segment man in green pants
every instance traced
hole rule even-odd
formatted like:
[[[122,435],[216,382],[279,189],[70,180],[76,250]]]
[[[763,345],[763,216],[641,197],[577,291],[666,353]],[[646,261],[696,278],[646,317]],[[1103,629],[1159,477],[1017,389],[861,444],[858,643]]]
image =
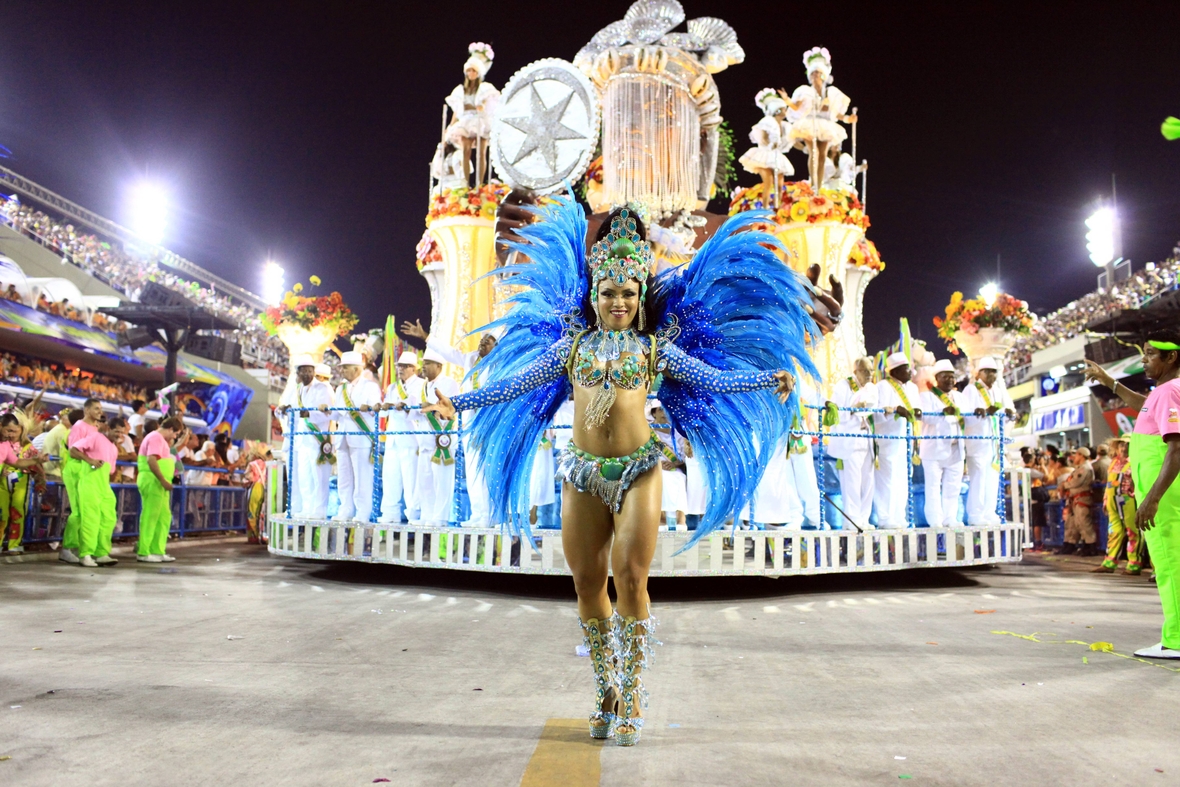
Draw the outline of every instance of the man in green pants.
[[[78,408],[61,412],[61,424],[65,426],[65,437],[55,435],[60,426],[51,431],[46,441],[46,452],[60,456],[60,472],[62,481],[70,507],[70,513],[65,524],[59,558],[63,562],[74,564],[80,563],[77,553],[79,542],[80,506],[77,490],[77,462],[69,456],[68,443],[69,438],[73,433],[72,426],[82,422],[84,418],[84,412]],[[49,438],[56,438],[51,447]]]
[[[165,550],[172,519],[171,506],[175,460],[171,453],[172,444],[183,430],[183,424],[178,417],[169,417],[164,420],[157,429],[144,438],[139,450],[137,484],[141,498],[141,510],[136,561],[154,563],[175,561]]]
[[[82,567],[113,566],[118,562],[110,556],[112,534],[115,526],[116,502],[111,485],[111,476],[115,468],[118,452],[116,447],[99,429],[104,427],[101,403],[88,398],[83,407],[84,419],[72,427],[69,442],[69,455],[76,463],[75,473],[80,515],[78,531],[78,555]]]
[[[1136,652],[1136,656],[1166,659],[1180,659],[1180,484],[1176,483],[1180,470],[1180,330],[1165,329],[1150,334],[1143,348],[1143,364],[1146,375],[1156,382],[1156,388],[1146,397],[1129,390],[1120,383],[1116,383],[1104,372],[1087,369],[1088,375],[1111,387],[1127,404],[1141,408],[1130,443],[1130,464],[1136,491],[1140,496],[1136,521],[1146,540],[1153,564],[1164,615],[1161,643]]]

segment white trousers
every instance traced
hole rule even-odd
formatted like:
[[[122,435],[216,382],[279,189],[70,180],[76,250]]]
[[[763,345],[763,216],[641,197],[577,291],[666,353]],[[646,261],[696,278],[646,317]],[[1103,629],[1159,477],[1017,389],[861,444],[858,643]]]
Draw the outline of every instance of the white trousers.
[[[999,489],[1000,475],[998,470],[993,466],[991,453],[973,456],[968,455],[966,460],[969,483],[966,511],[967,523],[971,525],[992,525],[1001,523],[1001,518],[996,512]]]
[[[684,513],[688,507],[686,474],[677,470],[661,470],[662,490],[661,510],[665,513],[678,511]]]
[[[419,501],[422,524],[438,525],[446,525],[451,518],[454,500],[455,465],[431,462],[435,449],[425,450],[420,448],[418,460],[418,477]]]
[[[960,459],[943,462],[923,461],[924,476],[925,500],[924,510],[927,524],[931,526],[952,526],[958,524],[958,510],[963,472],[963,463]]]
[[[466,526],[485,527],[490,524],[490,497],[486,482],[478,459],[478,455],[470,445],[468,440],[463,440],[465,476],[471,511],[470,519],[464,523]]]
[[[809,445],[806,451],[799,453],[792,452],[789,454],[788,475],[802,505],[802,513],[807,522],[818,529],[821,521],[820,510],[820,494],[812,449]]]
[[[403,516],[408,520],[420,520],[420,512],[417,483],[418,469],[418,448],[416,443],[408,446],[400,446],[393,442],[387,442],[382,469],[382,497],[380,521],[384,523],[393,523],[402,522]]]
[[[891,454],[881,450],[878,459],[878,465],[874,471],[874,505],[877,514],[878,528],[908,528],[906,517],[910,464],[905,451],[901,451]]]
[[[685,458],[686,470],[686,515],[704,515],[706,508],[706,494],[703,470],[700,460],[695,458]]]
[[[852,454],[851,458],[841,459],[842,469],[837,471],[839,480],[844,511],[856,526],[863,528],[869,525],[869,520],[872,510],[874,488],[872,451],[859,451]],[[847,520],[841,517],[841,527],[848,527]]]
[[[339,507],[335,520],[357,520],[365,523],[369,520],[372,508],[374,464],[370,461],[370,448],[367,444],[363,446],[338,446],[337,451],[337,468]]]
[[[294,449],[295,468],[293,487],[299,489],[297,500],[300,508],[291,507],[294,515],[304,518],[323,519],[326,515],[332,466],[330,463],[317,463],[320,453],[320,443],[313,437],[297,437]]]

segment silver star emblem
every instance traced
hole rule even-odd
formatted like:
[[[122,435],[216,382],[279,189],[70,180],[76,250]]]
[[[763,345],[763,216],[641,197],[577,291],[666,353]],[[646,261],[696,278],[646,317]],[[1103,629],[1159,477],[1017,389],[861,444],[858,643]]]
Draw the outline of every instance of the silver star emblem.
[[[561,120],[573,96],[572,91],[552,107],[546,107],[533,83],[530,87],[530,115],[526,117],[503,118],[503,122],[527,135],[511,164],[515,166],[522,160],[535,152],[540,152],[552,173],[557,169],[557,153],[556,142],[562,140],[586,139],[584,135],[562,124]]]

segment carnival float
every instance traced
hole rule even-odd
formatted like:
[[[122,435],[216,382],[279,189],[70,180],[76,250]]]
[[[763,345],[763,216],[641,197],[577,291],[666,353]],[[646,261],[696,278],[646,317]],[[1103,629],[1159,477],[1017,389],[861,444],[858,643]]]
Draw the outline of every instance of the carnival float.
[[[761,116],[742,143],[724,120],[718,75],[746,60],[735,29],[717,17],[688,18],[676,0],[638,0],[622,17],[599,30],[570,60],[544,56],[511,75],[500,90],[491,81],[496,55],[488,43],[471,43],[459,83],[444,101],[442,132],[430,164],[431,183],[424,232],[416,249],[416,265],[432,294],[430,334],[465,353],[477,349],[480,328],[504,314],[513,286],[511,276],[490,275],[509,264],[528,261],[507,246],[533,217],[528,208],[572,191],[587,208],[591,240],[610,208],[631,205],[645,221],[659,271],[684,265],[729,215],[764,211],[767,229],[781,241],[781,261],[809,279],[816,330],[812,356],[822,376],[821,398],[852,372],[853,360],[866,354],[862,312],[868,286],[886,268],[867,232],[871,224],[866,210],[867,162],[858,158],[858,111],[834,81],[833,55],[824,47],[809,48],[789,72],[765,75],[771,85],[797,76],[800,83],[794,91],[766,88],[751,97]],[[802,532],[776,537],[789,545],[763,560],[763,545],[775,537],[759,531],[736,531],[732,547],[717,535],[678,555],[676,534],[668,533],[652,567],[652,575],[783,574],[983,563],[1019,559],[1023,512],[1018,504],[1014,522],[983,536],[937,529],[857,534],[844,531]],[[445,559],[395,526],[368,525],[369,561],[487,570],[565,574],[559,533],[539,533],[536,549],[495,549],[500,531],[454,528]],[[270,550],[291,556],[359,559],[347,554],[327,555],[311,549],[310,529],[277,517]],[[742,559],[748,540],[755,541],[753,564]]]

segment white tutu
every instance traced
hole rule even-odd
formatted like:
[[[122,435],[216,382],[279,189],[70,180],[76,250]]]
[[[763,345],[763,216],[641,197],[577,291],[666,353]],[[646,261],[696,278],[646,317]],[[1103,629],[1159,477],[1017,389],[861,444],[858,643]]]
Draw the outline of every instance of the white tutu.
[[[482,110],[474,110],[465,110],[457,115],[456,122],[449,126],[446,133],[446,141],[454,145],[461,145],[464,139],[472,140],[481,138],[486,139],[490,137],[490,124]]]
[[[687,505],[686,482],[686,474],[678,470],[661,470],[662,480],[662,496],[661,511],[666,512],[685,511]]]
[[[533,464],[530,482],[530,506],[537,506],[549,505],[555,502],[555,485],[556,471],[554,453],[551,447],[537,450]]]
[[[809,146],[813,139],[818,142],[825,142],[839,144],[844,142],[847,138],[847,133],[843,126],[836,121],[819,118],[806,117],[794,123],[788,137],[793,141],[800,141]]]
[[[777,170],[782,175],[794,175],[794,169],[784,154],[769,147],[757,146],[749,149],[739,158],[739,162],[747,172],[758,174],[761,169]]]

